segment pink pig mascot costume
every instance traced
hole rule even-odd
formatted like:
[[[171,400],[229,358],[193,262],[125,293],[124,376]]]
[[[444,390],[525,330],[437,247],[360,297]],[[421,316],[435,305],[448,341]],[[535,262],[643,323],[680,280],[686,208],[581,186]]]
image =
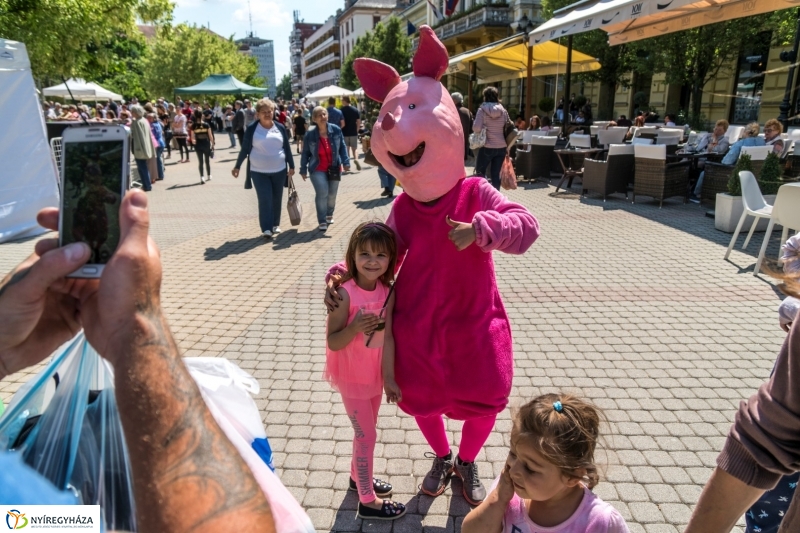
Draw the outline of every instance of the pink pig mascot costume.
[[[405,192],[395,199],[387,224],[396,231],[399,258],[403,260],[397,283],[393,327],[396,349],[395,377],[404,397],[399,407],[414,418],[436,455],[432,467],[422,483],[422,491],[435,497],[443,492],[451,473],[463,479],[464,497],[474,506],[484,499],[486,492],[479,478],[475,460],[493,428],[496,415],[506,407],[511,388],[513,372],[512,341],[509,322],[496,284],[492,250],[523,254],[540,234],[537,219],[522,206],[508,201],[483,178],[466,178],[463,163],[463,132],[456,107],[440,79],[449,64],[446,49],[428,26],[420,27],[420,44],[412,62],[415,77],[403,83],[394,68],[372,59],[357,59],[353,65],[367,97],[383,103],[371,137],[373,154],[388,172],[399,180]],[[442,416],[465,421],[458,456],[453,458]],[[474,243],[459,251],[448,234],[465,230],[474,237]],[[417,162],[407,166],[402,155],[422,153]],[[332,267],[330,273],[342,272],[343,264]]]

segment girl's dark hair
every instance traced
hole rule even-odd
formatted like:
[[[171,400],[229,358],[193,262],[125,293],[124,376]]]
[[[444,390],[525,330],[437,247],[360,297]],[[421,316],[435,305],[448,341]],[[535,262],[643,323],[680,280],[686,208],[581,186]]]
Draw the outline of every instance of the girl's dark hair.
[[[494,86],[490,86],[484,89],[483,94],[484,102],[496,103],[499,102],[499,94],[497,88],[493,87]]]
[[[388,226],[380,222],[367,222],[359,225],[354,231],[349,242],[345,258],[348,271],[343,280],[354,278],[357,274],[356,261],[357,250],[367,244],[376,252],[384,251],[389,257],[389,264],[385,273],[381,276],[380,281],[388,287],[394,279],[394,275],[397,258],[397,249],[395,232]]]
[[[551,120],[549,116],[545,115],[546,116],[542,117],[541,122],[542,127],[549,126],[551,126]]]
[[[193,113],[193,122],[194,124],[198,124],[202,123],[203,118],[202,111],[198,109],[196,109]]]
[[[536,130],[541,128],[542,126],[542,121],[538,115],[533,115],[530,119],[528,129],[531,130]],[[534,120],[535,119],[536,124],[534,127]]]
[[[567,394],[546,394],[536,398],[520,408],[514,417],[511,437],[512,442],[522,438],[548,461],[560,469],[563,475],[573,478],[579,477],[591,490],[599,481],[598,469],[594,462],[594,453],[599,437],[599,428],[602,417],[601,411],[593,405],[575,396]],[[585,477],[576,473],[580,468],[586,471]]]

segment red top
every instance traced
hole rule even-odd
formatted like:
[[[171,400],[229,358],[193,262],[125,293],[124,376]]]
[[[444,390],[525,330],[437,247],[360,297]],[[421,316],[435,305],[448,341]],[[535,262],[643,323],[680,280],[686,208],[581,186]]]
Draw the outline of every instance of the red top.
[[[282,110],[279,114],[278,120],[280,123],[285,125],[287,116],[285,112],[283,111]]]
[[[326,172],[331,165],[333,160],[332,155],[332,150],[331,145],[328,138],[324,138],[320,137],[319,154],[319,164],[317,167],[316,171]]]

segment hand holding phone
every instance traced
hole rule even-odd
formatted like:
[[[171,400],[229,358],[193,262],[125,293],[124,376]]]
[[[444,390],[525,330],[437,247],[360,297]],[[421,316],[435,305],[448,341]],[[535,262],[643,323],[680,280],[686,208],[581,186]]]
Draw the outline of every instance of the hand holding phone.
[[[129,139],[127,130],[119,126],[104,126],[100,127],[76,127],[65,130],[63,135],[62,178],[62,196],[59,223],[59,245],[64,246],[74,242],[85,242],[92,252],[88,263],[70,275],[70,277],[89,278],[100,278],[105,265],[116,249],[120,238],[119,211],[121,200],[128,188]]]

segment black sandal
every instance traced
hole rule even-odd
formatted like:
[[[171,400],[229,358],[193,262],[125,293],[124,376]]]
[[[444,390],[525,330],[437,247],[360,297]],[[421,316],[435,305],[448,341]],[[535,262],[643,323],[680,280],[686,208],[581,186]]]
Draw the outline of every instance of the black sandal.
[[[373,489],[377,497],[383,498],[391,495],[393,490],[392,485],[377,478],[373,478]],[[353,491],[357,491],[357,485],[355,481],[350,477],[349,484],[349,490]]]
[[[394,520],[404,515],[406,511],[405,505],[400,503],[389,500],[384,500],[381,509],[373,509],[364,505],[359,502],[357,514],[356,516],[359,518],[371,520]]]

